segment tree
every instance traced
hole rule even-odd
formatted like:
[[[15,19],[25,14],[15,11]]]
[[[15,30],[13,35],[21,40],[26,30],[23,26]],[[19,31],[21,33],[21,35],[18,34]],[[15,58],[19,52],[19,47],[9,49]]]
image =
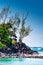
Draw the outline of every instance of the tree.
[[[6,44],[5,45],[10,47],[9,44],[11,44],[11,39],[9,38],[8,29],[6,29],[6,24],[0,24],[0,41],[2,44]]]
[[[18,37],[19,37],[19,42],[22,43],[22,40],[25,37],[30,34],[29,33],[31,32],[31,29],[30,26],[25,27],[25,21],[26,21],[28,14],[25,15],[25,16],[23,16],[22,21],[18,13],[15,14],[16,15],[9,18],[6,24],[6,20],[9,15],[9,8],[7,7],[7,8],[3,8],[0,14],[0,21],[3,20],[3,23],[2,24],[0,24],[0,40],[2,42],[2,41],[5,42],[7,46],[10,46],[10,44],[8,42],[13,43],[11,41],[13,37],[13,42],[14,42],[14,39],[17,42],[17,31],[19,33],[19,36]],[[11,45],[12,45],[12,44]]]
[[[7,23],[6,22],[7,17],[9,19],[8,17],[10,12],[9,7],[5,7],[5,9],[4,7],[0,13],[0,23],[1,22],[1,20],[4,22],[1,23],[0,24],[0,41],[2,44],[6,44],[6,46],[10,46],[11,41],[12,39],[8,37],[11,35],[15,36],[13,35],[15,35],[16,38],[16,36],[15,33],[14,33],[16,29],[15,27],[14,29],[12,28],[12,24],[10,23],[11,21],[14,22],[10,19]],[[10,30],[9,30],[11,27],[14,31],[14,32]],[[12,45],[12,44],[11,43],[11,45]]]
[[[21,43],[23,38],[27,36],[27,34],[28,36],[31,31],[32,31],[30,27],[30,26],[25,27],[25,22],[27,18],[28,14],[27,12],[26,16],[23,17],[21,21],[21,19],[17,13],[16,12],[15,17],[13,20],[12,27],[13,25],[13,30],[15,34],[17,37],[16,32],[20,33],[19,34],[19,42]],[[20,26],[21,24],[21,28]],[[14,31],[14,30],[15,30],[16,31]]]

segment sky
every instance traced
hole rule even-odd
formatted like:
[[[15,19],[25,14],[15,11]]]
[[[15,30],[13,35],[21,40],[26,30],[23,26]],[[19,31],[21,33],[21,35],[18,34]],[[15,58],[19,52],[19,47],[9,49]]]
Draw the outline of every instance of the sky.
[[[31,25],[32,31],[30,34],[31,35],[29,35],[23,39],[23,42],[27,43],[25,44],[31,47],[37,47],[35,46],[39,47],[43,47],[43,0],[0,0],[0,11],[3,7],[10,6],[10,10],[11,9],[13,14],[12,15],[16,12],[19,12],[20,13],[20,17],[22,17],[23,13],[29,12],[27,13],[29,13],[28,17],[26,21],[26,26]]]

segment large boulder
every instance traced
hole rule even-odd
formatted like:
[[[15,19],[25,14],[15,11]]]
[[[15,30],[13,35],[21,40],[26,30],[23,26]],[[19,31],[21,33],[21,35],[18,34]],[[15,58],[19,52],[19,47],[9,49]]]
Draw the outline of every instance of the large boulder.
[[[26,43],[22,43],[20,44],[19,42],[14,44],[14,49],[16,49],[18,54],[19,51],[19,53],[23,53],[21,52],[28,54],[39,53],[36,51],[30,50],[32,49],[25,44]],[[13,49],[13,51],[14,51],[14,50]]]

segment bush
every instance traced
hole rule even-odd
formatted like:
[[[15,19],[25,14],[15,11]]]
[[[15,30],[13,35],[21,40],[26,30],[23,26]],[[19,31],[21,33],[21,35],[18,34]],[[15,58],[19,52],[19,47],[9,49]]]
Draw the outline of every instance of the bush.
[[[6,48],[6,45],[1,43],[0,41],[0,48]]]

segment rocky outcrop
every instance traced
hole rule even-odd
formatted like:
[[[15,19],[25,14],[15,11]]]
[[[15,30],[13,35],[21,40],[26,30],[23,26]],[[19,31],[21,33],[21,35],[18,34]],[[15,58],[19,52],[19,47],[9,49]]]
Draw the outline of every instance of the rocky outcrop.
[[[35,53],[38,54],[38,52],[36,51],[30,50],[32,49],[25,44],[26,43],[21,43],[21,45],[18,41],[18,43],[14,44],[14,48],[16,49],[17,53],[19,52],[20,53],[31,54]]]
[[[10,48],[0,49],[0,52],[8,54],[16,53],[20,53],[21,55],[21,53],[26,54],[38,54],[38,52],[36,51],[31,50],[30,47],[28,47],[25,43],[21,43],[17,42],[19,43],[15,43],[12,48]]]

